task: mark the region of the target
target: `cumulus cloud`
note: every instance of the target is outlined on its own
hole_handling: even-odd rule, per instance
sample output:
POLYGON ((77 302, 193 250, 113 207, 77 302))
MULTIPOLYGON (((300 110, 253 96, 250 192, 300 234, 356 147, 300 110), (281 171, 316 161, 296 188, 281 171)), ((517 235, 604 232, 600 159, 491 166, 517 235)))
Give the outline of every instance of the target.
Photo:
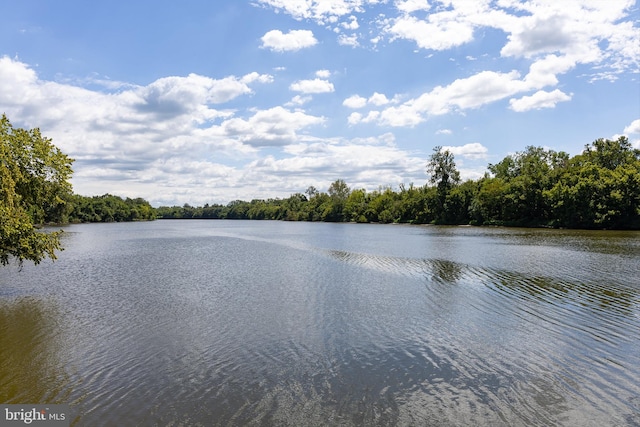
POLYGON ((640 119, 636 119, 624 129, 624 133, 627 134, 640 134, 640 119))
POLYGON ((323 122, 325 118, 308 115, 300 111, 291 111, 281 107, 275 107, 270 109, 256 112, 253 116, 247 119, 233 118, 225 121, 222 125, 224 135, 239 140, 243 143, 258 147, 265 146, 283 146, 297 141, 297 132, 306 127, 319 124, 323 122))
POLYGON ((261 39, 263 48, 267 48, 278 52, 295 51, 316 45, 318 42, 314 36, 312 31, 306 30, 293 30, 286 34, 279 30, 271 30, 264 35, 261 39))
POLYGON ((401 38, 414 41, 421 49, 444 50, 470 42, 473 38, 473 26, 469 23, 459 21, 455 19, 429 20, 425 21, 411 16, 402 16, 396 20, 388 31, 396 38, 401 38))
POLYGON ((348 116, 347 120, 350 125, 354 125, 359 123, 362 122, 363 116, 362 114, 357 112, 353 112, 348 116))
POLYGON ((355 16, 351 15, 349 18, 349 22, 344 22, 341 24, 342 28, 349 30, 355 30, 359 28, 358 20, 355 16))
POLYGON ((289 103, 285 104, 287 106, 300 106, 305 104, 311 101, 313 97, 309 96, 305 96, 297 95, 293 97, 289 103))
POLYGON ((367 103, 367 98, 362 97, 358 95, 353 95, 348 98, 347 98, 343 101, 343 105, 349 108, 351 108, 356 109, 365 107, 367 103))
POLYGON ((551 92, 539 91, 530 96, 524 96, 518 99, 511 99, 509 102, 511 109, 517 112, 525 112, 534 109, 551 108, 555 107, 558 102, 565 102, 571 100, 571 96, 557 89, 551 92))
POLYGON ((134 104, 135 108, 145 112, 153 112, 163 116, 184 114, 190 111, 196 106, 200 105, 225 103, 241 95, 251 93, 252 89, 247 85, 255 81, 266 82, 271 80, 270 76, 259 75, 257 72, 240 78, 234 77, 227 77, 218 80, 194 74, 183 77, 172 76, 159 79, 147 86, 141 87, 134 91, 140 101, 134 104))
POLYGON ((380 115, 380 124, 394 126, 413 126, 425 120, 428 115, 440 115, 448 113, 457 109, 460 110, 476 108, 485 104, 505 98, 525 89, 528 85, 519 79, 520 75, 515 71, 507 73, 499 73, 491 71, 485 71, 464 79, 458 79, 447 86, 438 86, 429 92, 425 93, 398 106, 392 106, 382 111, 380 115))
POLYGON ((106 93, 40 79, 35 71, 25 63, 2 56, 0 60, 0 104, 14 125, 22 127, 40 127, 44 135, 51 137, 56 145, 75 159, 73 184, 76 193, 92 195, 108 192, 133 197, 143 196, 155 203, 173 203, 177 201, 196 203, 204 197, 207 202, 232 199, 245 171, 242 161, 257 157, 260 147, 293 144, 305 139, 304 131, 309 127, 322 124, 325 119, 282 107, 255 110, 245 117, 238 111, 214 108, 253 91, 249 85, 271 82, 270 76, 257 73, 214 79, 193 74, 185 77, 164 77, 144 86, 136 86, 113 93, 106 93), (239 163, 241 166, 228 166, 225 162, 239 163), (201 190, 209 186, 218 190, 201 190))
POLYGON ((471 143, 461 146, 443 146, 442 148, 450 151, 453 155, 471 159, 486 159, 487 157, 488 149, 479 143, 471 143))
POLYGON ((636 119, 629 124, 624 130, 624 134, 628 136, 633 147, 640 150, 640 119, 636 119))
POLYGON ((381 106, 386 105, 392 102, 383 94, 376 92, 368 98, 365 98, 359 95, 353 95, 347 98, 343 101, 343 105, 349 108, 356 109, 362 108, 369 104, 377 106, 381 106))
POLYGON ((362 114, 358 113, 354 113, 349 116, 349 124, 365 123, 369 123, 376 122, 379 118, 380 112, 376 110, 373 110, 368 112, 366 116, 362 114))
POLYGON ((312 80, 300 80, 295 82, 290 85, 290 90, 307 94, 312 94, 334 92, 334 87, 332 83, 326 80, 317 78, 312 80))
POLYGON ((529 71, 523 78, 517 70, 508 72, 482 71, 466 78, 457 79, 445 86, 437 86, 430 91, 422 94, 399 105, 394 105, 383 110, 379 117, 380 124, 394 127, 418 125, 429 117, 475 108, 511 97, 517 94, 536 90, 536 94, 510 100, 510 108, 516 111, 526 111, 531 109, 552 108, 559 102, 569 101, 572 97, 557 89, 549 92, 540 89, 558 84, 557 74, 566 72, 576 64, 573 60, 550 54, 531 65, 529 71))
POLYGON ((377 92, 376 92, 368 99, 368 103, 378 106, 385 105, 391 102, 389 100, 384 94, 381 94, 377 92))
POLYGON ((418 11, 425 11, 431 8, 427 0, 396 0, 395 5, 397 9, 405 13, 412 13, 418 11))
POLYGON ((358 36, 355 34, 350 35, 340 34, 338 38, 338 43, 341 45, 355 47, 359 47, 360 45, 359 41, 358 40, 358 36))

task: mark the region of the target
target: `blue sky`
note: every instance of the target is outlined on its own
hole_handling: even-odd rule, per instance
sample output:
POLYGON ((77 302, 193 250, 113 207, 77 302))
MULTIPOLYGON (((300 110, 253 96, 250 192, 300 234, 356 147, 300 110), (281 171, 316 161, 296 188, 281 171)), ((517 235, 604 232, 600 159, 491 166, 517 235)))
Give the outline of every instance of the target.
POLYGON ((630 0, 317 0, 115 1, 107 2, 23 0, 5 3, 0 18, 0 108, 17 127, 37 127, 75 161, 73 183, 75 192, 85 195, 113 194, 145 198, 155 205, 225 203, 237 199, 284 197, 313 185, 323 191, 336 179, 344 179, 351 187, 374 190, 381 186, 426 183, 425 164, 435 145, 452 150, 463 179, 483 176, 487 165, 534 144, 575 155, 595 139, 626 135, 640 149, 640 5, 630 0))

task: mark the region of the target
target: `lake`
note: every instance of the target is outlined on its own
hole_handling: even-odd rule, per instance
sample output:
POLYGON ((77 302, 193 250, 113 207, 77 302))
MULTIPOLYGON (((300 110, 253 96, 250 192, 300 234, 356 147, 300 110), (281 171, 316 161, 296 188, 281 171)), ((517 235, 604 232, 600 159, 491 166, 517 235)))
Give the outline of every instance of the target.
POLYGON ((640 232, 631 232, 218 220, 161 220, 147 223, 91 224, 64 226, 63 250, 57 261, 0 268, 0 403, 68 403, 77 426, 191 425, 310 426, 640 426, 640 232))

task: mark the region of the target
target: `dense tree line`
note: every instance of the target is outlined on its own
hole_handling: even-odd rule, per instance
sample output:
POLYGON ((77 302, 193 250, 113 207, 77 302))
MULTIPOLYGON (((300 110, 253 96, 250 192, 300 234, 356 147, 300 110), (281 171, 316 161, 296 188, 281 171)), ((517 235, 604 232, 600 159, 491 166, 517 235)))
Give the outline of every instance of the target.
POLYGON ((615 140, 599 139, 587 145, 581 154, 571 157, 566 153, 530 146, 523 151, 506 157, 498 163, 489 165, 487 173, 480 179, 461 182, 452 153, 437 146, 426 165, 430 180, 425 186, 401 185, 396 191, 389 187, 382 187, 377 190, 351 189, 340 179, 331 184, 327 192, 321 192, 313 187, 284 199, 242 201, 238 200, 222 205, 159 207, 156 211, 159 218, 255 219, 306 221, 461 224, 564 227, 569 228, 624 229, 640 229, 640 150, 633 149, 626 136, 615 140))
POLYGON ((68 217, 62 222, 117 222, 130 221, 153 220, 156 218, 156 213, 154 208, 145 200, 141 198, 137 198, 133 199, 129 198, 124 199, 115 195, 105 194, 106 195, 89 197, 85 196, 75 195, 70 196, 67 200, 68 206, 68 217))

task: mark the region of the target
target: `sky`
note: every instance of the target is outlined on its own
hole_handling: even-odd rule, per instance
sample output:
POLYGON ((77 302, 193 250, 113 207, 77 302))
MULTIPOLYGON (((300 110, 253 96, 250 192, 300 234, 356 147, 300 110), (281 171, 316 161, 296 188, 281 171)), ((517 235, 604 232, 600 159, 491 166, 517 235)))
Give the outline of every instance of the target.
POLYGON ((596 138, 616 138, 624 134, 640 149, 640 3, 630 0, 193 0, 181 2, 161 0, 103 1, 65 0, 0 0, 0 109, 15 127, 37 128, 75 161, 72 182, 75 193, 90 196, 109 193, 125 197, 143 197, 155 206, 226 203, 235 200, 284 198, 313 186, 323 192, 338 178, 354 189, 398 188, 402 184, 424 185, 428 180, 425 166, 436 145, 451 150, 464 180, 481 178, 489 165, 533 145, 577 155, 596 138))

